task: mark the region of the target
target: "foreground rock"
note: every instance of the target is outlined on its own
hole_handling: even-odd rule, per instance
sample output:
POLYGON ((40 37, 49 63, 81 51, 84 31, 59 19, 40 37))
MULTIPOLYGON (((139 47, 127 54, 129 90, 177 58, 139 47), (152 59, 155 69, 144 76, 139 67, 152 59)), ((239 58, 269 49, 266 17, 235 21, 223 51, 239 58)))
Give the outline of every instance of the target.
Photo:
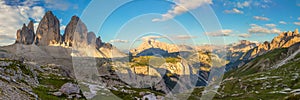
POLYGON ((65 83, 61 88, 59 91, 64 94, 68 95, 73 94, 79 94, 80 93, 80 89, 78 85, 71 83, 65 83))

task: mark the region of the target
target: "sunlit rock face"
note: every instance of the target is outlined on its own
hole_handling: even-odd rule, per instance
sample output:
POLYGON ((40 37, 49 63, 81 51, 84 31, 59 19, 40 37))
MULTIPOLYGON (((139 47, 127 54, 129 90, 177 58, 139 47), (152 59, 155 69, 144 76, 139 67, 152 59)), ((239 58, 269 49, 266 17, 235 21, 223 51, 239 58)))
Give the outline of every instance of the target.
POLYGON ((64 42, 65 42, 67 46, 74 46, 87 45, 87 38, 88 30, 86 26, 81 20, 79 17, 75 16, 74 15, 71 19, 71 20, 66 27, 65 32, 63 36, 64 38, 64 42))
POLYGON ((265 42, 262 44, 260 44, 256 49, 255 47, 252 53, 251 51, 251 56, 248 58, 253 58, 259 55, 266 53, 268 51, 278 48, 286 48, 291 46, 295 44, 296 43, 300 42, 300 36, 297 28, 294 32, 290 31, 286 32, 284 32, 280 34, 276 37, 269 43, 270 42, 265 42))
POLYGON ((286 48, 290 47, 295 44, 300 42, 300 37, 298 29, 296 29, 293 33, 292 31, 284 32, 280 33, 279 35, 273 38, 271 42, 265 41, 265 42, 260 44, 256 47, 253 47, 255 48, 249 50, 236 60, 236 62, 229 63, 226 68, 228 70, 232 69, 233 68, 237 68, 242 66, 246 64, 246 62, 257 57, 275 49, 282 48, 286 48))
POLYGON ((57 17, 53 15, 54 14, 50 11, 48 11, 44 16, 40 22, 36 32, 35 44, 41 46, 46 46, 50 45, 59 44, 62 42, 62 38, 60 34, 60 23, 57 17))
POLYGON ((20 43, 22 44, 29 45, 33 43, 34 41, 35 36, 34 32, 33 23, 34 22, 30 21, 27 27, 24 23, 22 29, 18 30, 17 29, 17 34, 16 34, 17 36, 16 43, 20 43))
POLYGON ((144 40, 140 46, 138 48, 134 49, 133 49, 130 51, 134 56, 148 49, 153 48, 158 48, 162 50, 163 51, 167 51, 169 53, 175 52, 179 52, 180 50, 180 49, 177 45, 173 44, 170 44, 162 42, 155 40, 144 40))
POLYGON ((258 46, 260 44, 256 42, 246 41, 248 40, 242 40, 239 42, 234 44, 228 45, 228 47, 226 48, 228 51, 227 59, 231 61, 229 62, 234 62, 238 60, 248 51, 258 46))

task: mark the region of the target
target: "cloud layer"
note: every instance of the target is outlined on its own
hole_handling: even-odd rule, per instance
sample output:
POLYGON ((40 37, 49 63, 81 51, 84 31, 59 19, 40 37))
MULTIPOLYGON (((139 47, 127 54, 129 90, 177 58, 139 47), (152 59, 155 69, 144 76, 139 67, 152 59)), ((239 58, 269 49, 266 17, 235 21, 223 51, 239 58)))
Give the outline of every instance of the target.
POLYGON ((177 39, 182 40, 187 40, 197 38, 196 36, 188 35, 178 35, 173 38, 177 39))
POLYGON ((281 31, 275 27, 270 28, 261 26, 254 24, 249 25, 252 27, 249 29, 248 28, 249 33, 256 33, 271 34, 277 34, 281 33, 281 31))
POLYGON ((206 32, 205 34, 209 36, 215 37, 224 36, 229 36, 231 32, 232 34, 233 31, 229 29, 224 29, 226 30, 221 30, 213 32, 206 32))
MULTIPOLYGON (((0 22, 0 35, 5 36, 10 38, 0 38, 1 44, 1 45, 5 45, 13 43, 16 37, 16 31, 21 28, 23 23, 26 23, 26 25, 29 21, 29 19, 32 19, 38 22, 39 21, 41 20, 45 12, 45 9, 39 6, 31 6, 30 3, 25 2, 25 4, 19 5, 8 5, 4 2, 6 1, 0 1, 0 22), (27 4, 29 5, 24 5, 27 4)), ((35 27, 37 27, 37 24, 35 24, 35 27)))
POLYGON ((243 11, 236 9, 238 8, 234 8, 231 10, 225 10, 224 12, 229 14, 230 13, 241 14, 245 13, 243 11))
POLYGON ((253 16, 254 19, 259 20, 268 21, 269 19, 270 18, 259 16, 253 16))
POLYGON ((249 38, 251 35, 247 33, 243 33, 245 34, 239 34, 238 37, 247 38, 249 38))
POLYGON ((115 39, 114 40, 110 40, 110 43, 128 43, 128 40, 115 39))
POLYGON ((173 9, 168 10, 168 12, 164 14, 162 14, 161 18, 156 18, 152 20, 153 22, 164 21, 174 18, 176 16, 186 12, 189 10, 192 10, 197 8, 205 4, 212 4, 212 0, 173 0, 178 4, 173 7, 171 8, 173 9))

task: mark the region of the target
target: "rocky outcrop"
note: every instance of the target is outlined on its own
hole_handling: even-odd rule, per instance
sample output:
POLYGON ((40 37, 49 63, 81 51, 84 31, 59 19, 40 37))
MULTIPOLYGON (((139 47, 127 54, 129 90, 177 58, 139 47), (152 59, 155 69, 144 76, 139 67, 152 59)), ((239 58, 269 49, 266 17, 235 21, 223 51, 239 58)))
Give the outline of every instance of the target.
POLYGON ((227 51, 227 57, 228 55, 227 59, 231 61, 229 62, 234 62, 240 59, 245 53, 251 49, 252 49, 258 46, 260 44, 258 43, 245 40, 242 40, 238 43, 227 45, 229 46, 225 49, 229 51, 227 51))
POLYGON ((22 29, 18 30, 17 32, 17 36, 16 43, 20 43, 22 44, 29 45, 33 43, 35 37, 33 25, 33 21, 30 21, 27 27, 24 23, 22 29))
POLYGON ((88 45, 92 45, 96 44, 96 36, 94 32, 89 32, 87 35, 87 41, 88 45))
POLYGON ((96 48, 100 48, 103 44, 104 46, 104 43, 102 41, 100 36, 96 38, 96 48))
POLYGON ((297 28, 294 32, 290 31, 281 33, 270 42, 267 41, 248 51, 240 59, 235 62, 229 63, 226 68, 228 70, 240 67, 248 63, 245 62, 248 62, 253 59, 257 57, 258 56, 265 54, 268 52, 278 48, 287 48, 295 44, 300 42, 300 36, 297 28))
POLYGON ((72 94, 79 94, 80 93, 80 89, 78 85, 77 84, 69 83, 65 83, 60 89, 59 91, 63 94, 69 95, 72 94))
POLYGON ((72 46, 77 45, 75 46, 85 45, 83 46, 87 45, 87 36, 88 30, 85 24, 81 21, 79 17, 75 16, 74 15, 71 19, 71 20, 66 27, 64 35, 63 34, 64 42, 65 42, 67 46, 72 46))
POLYGON ((290 31, 281 33, 281 34, 278 35, 280 36, 275 37, 270 43, 268 42, 267 41, 262 44, 260 44, 256 49, 255 47, 252 53, 251 51, 251 55, 250 58, 243 58, 246 59, 250 59, 254 58, 259 55, 261 55, 271 50, 278 48, 286 48, 291 46, 295 44, 296 43, 300 42, 300 36, 297 28, 294 32, 290 31))
POLYGON ((39 24, 39 25, 36 32, 35 44, 41 46, 45 46, 57 44, 60 44, 62 38, 60 34, 60 23, 58 19, 53 14, 51 11, 48 11, 44 16, 39 24))
POLYGON ((140 53, 144 51, 145 50, 152 48, 156 48, 160 49, 164 51, 166 51, 170 53, 175 52, 179 52, 180 50, 180 49, 177 45, 173 44, 170 44, 162 42, 155 40, 144 40, 140 46, 138 48, 130 50, 130 52, 131 52, 133 56, 135 56, 140 53))

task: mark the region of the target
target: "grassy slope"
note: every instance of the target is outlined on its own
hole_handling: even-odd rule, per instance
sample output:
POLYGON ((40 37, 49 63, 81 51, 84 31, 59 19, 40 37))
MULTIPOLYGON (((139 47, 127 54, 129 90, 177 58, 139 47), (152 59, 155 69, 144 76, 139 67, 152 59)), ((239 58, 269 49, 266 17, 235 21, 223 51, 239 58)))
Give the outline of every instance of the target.
POLYGON ((263 55, 257 57, 251 61, 249 62, 245 65, 237 69, 232 70, 228 72, 224 75, 225 78, 232 77, 240 77, 252 74, 259 72, 260 72, 261 69, 267 69, 273 66, 266 66, 266 68, 260 68, 263 66, 260 66, 266 62, 269 62, 271 65, 277 64, 276 63, 277 60, 278 62, 283 53, 286 54, 288 50, 287 48, 281 48, 279 49, 275 49, 263 55), (265 62, 261 62, 261 61, 265 61, 265 62))
MULTIPOLYGON (((300 99, 300 95, 296 95, 290 94, 290 91, 300 88, 300 75, 299 77, 300 71, 300 53, 295 58, 288 63, 282 66, 277 69, 273 69, 261 72, 255 71, 258 68, 248 69, 245 71, 237 73, 237 71, 242 71, 239 69, 229 72, 231 76, 232 75, 237 75, 238 77, 228 80, 223 81, 218 91, 221 95, 216 94, 214 99, 241 100, 245 99, 250 100, 264 99, 271 100, 280 100, 285 99, 298 100, 300 99)), ((282 52, 286 52, 288 49, 277 49, 270 52, 253 60, 255 62, 264 59, 268 58, 272 60, 278 59, 282 52)), ((204 88, 196 88, 192 94, 191 99, 201 97, 201 93, 204 88)), ((226 77, 230 76, 227 73, 226 77)))

